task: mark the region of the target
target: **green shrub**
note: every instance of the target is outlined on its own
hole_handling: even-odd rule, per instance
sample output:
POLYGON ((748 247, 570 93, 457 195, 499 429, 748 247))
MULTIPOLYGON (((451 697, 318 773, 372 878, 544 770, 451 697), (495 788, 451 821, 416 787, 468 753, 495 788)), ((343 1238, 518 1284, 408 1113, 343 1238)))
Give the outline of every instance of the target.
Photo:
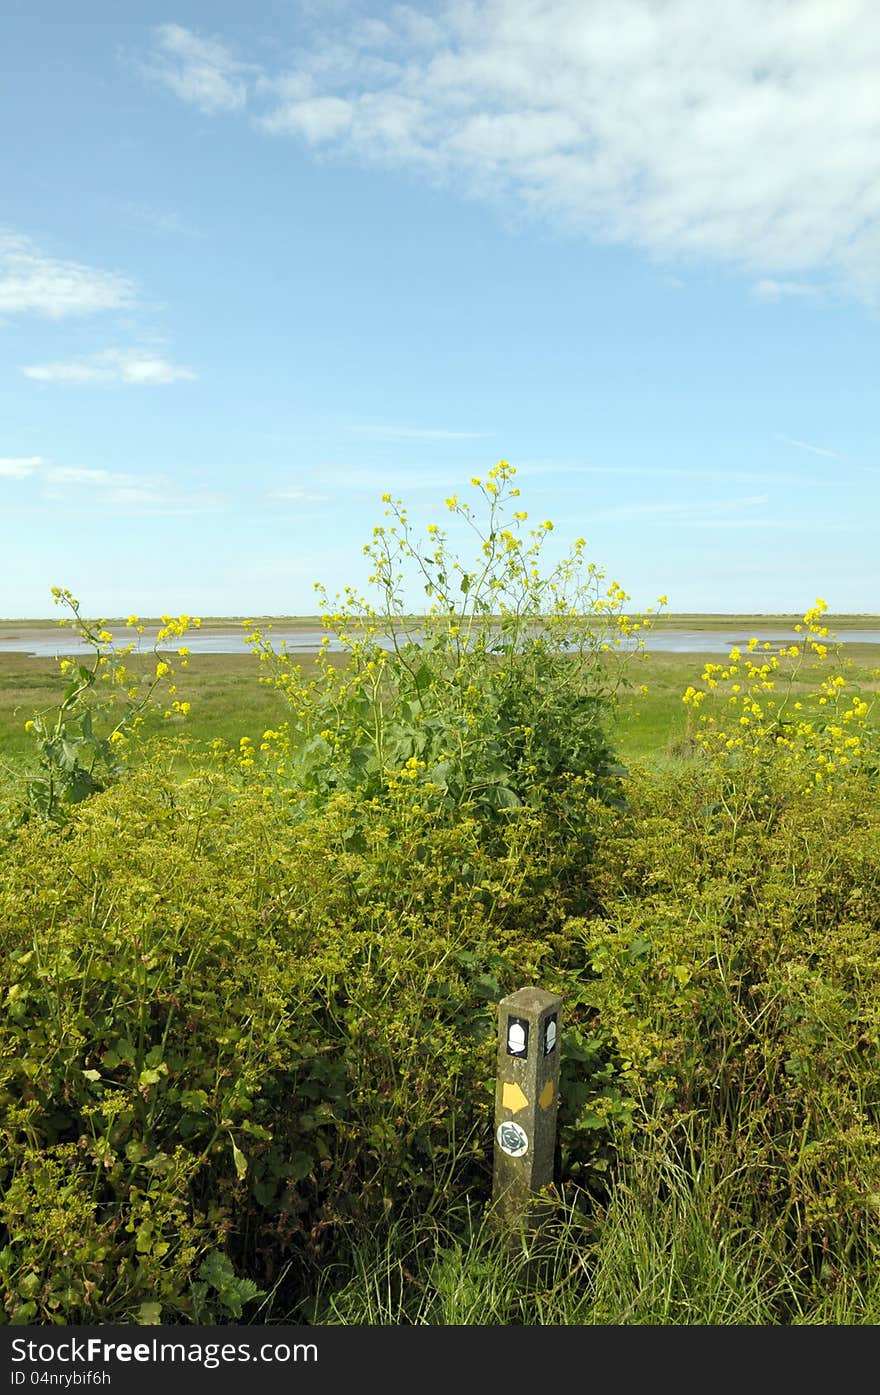
MULTIPOLYGON (((160 1302, 163 1320, 225 1319, 221 1288, 204 1291, 201 1269, 215 1252, 228 1256, 241 1280, 267 1291, 288 1268, 288 1294, 306 1293, 310 1274, 347 1251, 352 1235, 396 1217, 429 1218, 467 1192, 485 1200, 489 1191, 496 1000, 549 968, 548 930, 585 902, 574 841, 565 857, 543 812, 523 809, 487 848, 479 819, 430 809, 406 785, 373 803, 342 793, 293 824, 286 803, 216 768, 174 781, 157 761, 74 809, 63 827, 33 820, 18 829, 3 851, 0 903, 6 982, 0 1078, 4 1149, 0 1173, 3 1260, 9 1316, 22 1321, 138 1321, 144 1304, 160 1302), (62 1170, 69 1180, 71 1226, 65 1234, 55 1199, 62 1170)), ((589 800, 583 799, 583 839, 589 837, 589 800)))
POLYGON ((880 961, 875 951, 880 923, 880 809, 874 780, 857 774, 845 784, 774 804, 771 822, 758 804, 732 815, 717 793, 728 774, 714 766, 689 765, 677 776, 633 780, 628 813, 598 842, 592 877, 604 913, 569 923, 566 933, 579 939, 586 968, 580 997, 615 1049, 619 1079, 633 1102, 632 1130, 642 1150, 675 1148, 699 1119, 713 1166, 739 1169, 748 1179, 749 1213, 738 1218, 744 1224, 779 1228, 785 1262, 804 1278, 868 1275, 877 1264, 876 1220, 880 1198, 880 961))
MULTIPOLYGON (((607 736, 624 644, 643 624, 623 615, 624 592, 574 552, 548 572, 539 565, 551 525, 503 527, 513 473, 503 462, 480 483, 489 522, 447 501, 478 538, 477 562, 462 564, 433 524, 419 545, 399 503, 367 548, 381 599, 377 611, 350 592, 325 621, 346 652, 342 665, 325 656, 311 680, 256 631, 253 646, 292 707, 288 725, 188 768, 159 751, 133 771, 99 766, 117 742, 88 723, 113 717, 98 691, 114 682, 104 631, 95 631, 95 669, 75 675, 44 741, 49 793, 32 790, 28 818, 9 799, 0 834, 0 921, 5 1019, 0 1032, 0 1263, 6 1320, 16 1323, 257 1321, 270 1301, 290 1316, 355 1312, 369 1248, 385 1263, 382 1236, 405 1237, 407 1256, 430 1253, 427 1272, 400 1284, 401 1314, 478 1312, 475 1282, 497 1283, 472 1227, 491 1191, 495 1003, 528 982, 564 996, 558 1170, 568 1239, 589 1249, 559 1284, 572 1320, 745 1320, 804 1321, 810 1313, 875 1312, 880 1198, 880 815, 870 703, 833 679, 815 694, 819 718, 788 723, 797 687, 776 695, 770 660, 711 666, 687 701, 707 718, 699 759, 621 780, 607 736), (418 570, 431 608, 417 635, 403 605, 405 564, 418 570), (331 1272, 347 1296, 336 1303, 319 1278, 331 1272), (444 1229, 454 1216, 468 1218, 461 1244, 444 1229)), ((139 689, 128 691, 117 716, 119 734, 138 718, 139 689)), ((809 629, 804 645, 825 649, 821 627, 809 629)), ((521 1312, 495 1292, 494 1313, 521 1312)))
MULTIPOLYGON (((516 508, 515 470, 502 460, 483 481, 473 480, 486 516, 482 518, 454 496, 446 500, 448 510, 465 525, 477 548, 473 559, 460 559, 443 530, 433 524, 417 539, 403 504, 385 495, 390 524, 376 527, 366 548, 377 604, 348 588, 332 603, 319 586, 326 633, 317 669, 302 670, 283 647, 275 651, 270 634, 252 630, 250 640, 268 674, 289 700, 292 715, 282 729, 267 731, 262 744, 266 779, 275 785, 281 777, 298 795, 313 793, 319 800, 339 790, 373 799, 405 782, 420 784, 453 812, 465 808, 491 829, 513 809, 561 804, 564 813, 571 780, 586 781, 601 798, 620 799, 619 775, 608 734, 614 700, 649 622, 624 615, 625 591, 585 558, 583 538, 555 563, 544 556, 554 525, 548 520, 526 531, 527 512, 516 508), (427 614, 413 618, 405 599, 418 590, 426 595, 427 614), (348 657, 347 665, 336 662, 333 645, 348 657)), ((247 744, 241 757, 246 767, 258 756, 247 744)))

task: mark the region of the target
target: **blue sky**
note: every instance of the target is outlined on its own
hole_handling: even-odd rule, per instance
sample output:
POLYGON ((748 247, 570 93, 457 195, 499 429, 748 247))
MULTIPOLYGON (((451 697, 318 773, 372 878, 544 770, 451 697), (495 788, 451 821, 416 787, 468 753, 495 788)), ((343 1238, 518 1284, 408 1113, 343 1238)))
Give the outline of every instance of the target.
POLYGON ((444 517, 443 500, 503 458, 514 464, 529 518, 555 520, 559 546, 578 536, 640 608, 667 594, 672 611, 801 611, 820 595, 834 611, 880 612, 878 352, 880 293, 880 11, 871 0, 718 0, 469 0, 401 5, 333 0, 169 0, 166 7, 140 0, 4 0, 0 26, 4 131, 0 224, 0 617, 52 615, 51 585, 70 586, 90 614, 313 614, 315 580, 333 590, 364 580, 362 545, 381 518, 383 491, 404 499, 418 528, 444 517))

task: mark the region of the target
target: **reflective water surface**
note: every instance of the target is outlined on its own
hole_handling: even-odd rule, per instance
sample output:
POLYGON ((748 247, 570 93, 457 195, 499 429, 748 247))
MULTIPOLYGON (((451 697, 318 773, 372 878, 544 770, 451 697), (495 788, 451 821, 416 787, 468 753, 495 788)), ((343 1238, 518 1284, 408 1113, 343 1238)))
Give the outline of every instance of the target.
MULTIPOLYGON (((645 648, 653 652, 682 652, 726 654, 734 644, 744 648, 752 637, 775 648, 783 644, 792 644, 802 637, 792 630, 758 628, 750 631, 724 630, 668 629, 643 635, 645 648)), ((19 652, 36 658, 89 653, 87 646, 74 642, 63 631, 47 632, 5 629, 0 625, 0 652, 19 652)), ((226 630, 194 631, 167 647, 173 652, 181 643, 193 653, 220 653, 237 654, 249 652, 243 628, 226 630)), ((303 654, 315 653, 320 647, 323 631, 318 628, 291 630, 280 628, 269 633, 274 647, 278 650, 285 641, 289 652, 303 654)), ((880 645, 880 628, 870 629, 839 630, 832 642, 880 645)), ((116 637, 120 645, 126 642, 126 631, 122 628, 116 637)), ((330 649, 339 650, 342 646, 331 640, 330 649)), ((141 643, 149 644, 151 637, 145 633, 141 643)))

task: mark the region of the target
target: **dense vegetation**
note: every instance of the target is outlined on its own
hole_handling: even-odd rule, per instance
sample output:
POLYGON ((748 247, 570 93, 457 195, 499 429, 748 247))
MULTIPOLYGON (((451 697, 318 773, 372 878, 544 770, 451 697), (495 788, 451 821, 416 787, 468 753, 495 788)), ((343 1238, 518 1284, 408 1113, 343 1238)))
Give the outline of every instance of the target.
POLYGON ((419 542, 398 502, 368 547, 378 607, 351 592, 324 606, 327 632, 341 637, 348 659, 300 667, 254 630, 258 666, 284 715, 258 739, 205 747, 173 738, 138 748, 138 730, 155 708, 186 721, 171 665, 186 663, 186 617, 169 619, 147 666, 58 592, 94 659, 68 664, 57 707, 31 718, 41 768, 4 786, 0 862, 5 1004, 1 1064, 0 1261, 6 1322, 271 1322, 877 1323, 878 1319, 880 813, 871 691, 858 692, 838 662, 818 602, 786 651, 738 650, 687 688, 690 739, 677 761, 622 769, 614 758, 614 717, 645 623, 626 615, 627 596, 575 548, 561 561, 546 563, 550 523, 529 528, 505 464, 476 484, 486 521, 452 498, 447 505, 474 533, 476 562, 460 562, 437 526, 419 542), (556 1204, 527 1293, 507 1278, 523 1257, 489 1226, 495 1002, 530 981, 563 994, 565 1013, 556 1204), (421 574, 429 612, 414 635, 402 621, 408 567, 421 574))

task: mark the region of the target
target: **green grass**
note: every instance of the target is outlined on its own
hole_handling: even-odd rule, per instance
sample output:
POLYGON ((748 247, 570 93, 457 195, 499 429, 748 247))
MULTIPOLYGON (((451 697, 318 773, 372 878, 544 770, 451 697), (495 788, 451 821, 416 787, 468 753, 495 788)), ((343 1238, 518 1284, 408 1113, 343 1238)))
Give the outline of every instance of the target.
POLYGON ((305 1321, 322 1325, 540 1326, 699 1326, 876 1325, 880 1319, 880 1273, 856 1282, 845 1272, 803 1274, 792 1269, 776 1228, 755 1226, 748 1190, 735 1166, 693 1168, 675 1156, 648 1148, 635 1154, 604 1207, 593 1206, 588 1214, 562 1201, 539 1234, 504 1237, 492 1224, 491 1211, 481 1212, 466 1202, 418 1230, 390 1219, 387 1228, 362 1238, 346 1271, 330 1269, 308 1309, 290 1314, 257 1314, 257 1320, 305 1321))
MULTIPOLYGON (((654 621, 654 628, 659 630, 683 628, 690 630, 724 630, 739 631, 757 628, 762 629, 771 628, 790 629, 803 621, 803 614, 783 613, 752 614, 716 613, 691 613, 679 612, 657 616, 654 621)), ((880 628, 880 615, 869 613, 832 614, 827 612, 822 616, 822 624, 833 630, 880 628)))
MULTIPOLYGON (((700 686, 700 676, 706 661, 720 662, 723 656, 713 653, 654 653, 646 653, 631 672, 632 686, 621 694, 615 732, 621 756, 627 760, 648 760, 654 763, 677 759, 689 753, 693 718, 680 699, 688 685, 700 686), (648 687, 647 695, 642 695, 639 690, 642 685, 648 687)), ((845 675, 864 690, 877 690, 880 667, 880 646, 858 643, 844 646, 845 675)), ((816 687, 830 671, 827 662, 824 666, 818 662, 804 665, 793 691, 799 693, 816 687)))
MULTIPOLYGON (((253 654, 196 654, 191 657, 188 668, 177 673, 178 699, 192 703, 187 721, 151 722, 147 733, 152 737, 174 730, 200 744, 219 738, 235 746, 243 735, 258 743, 263 731, 285 720, 285 702, 274 689, 259 682, 261 669, 253 654)), ((688 753, 689 713, 680 698, 689 683, 697 684, 705 661, 719 661, 718 654, 652 652, 635 661, 630 670, 631 687, 621 692, 614 734, 622 759, 664 762, 688 753), (638 691, 643 684, 649 689, 645 697, 638 691)), ((0 757, 17 766, 27 761, 34 747, 23 725, 36 710, 53 706, 63 688, 55 659, 0 651, 0 757)), ((868 688, 877 686, 872 674, 880 664, 880 645, 846 645, 845 654, 852 664, 852 675, 868 688)), ((814 680, 821 671, 816 667, 803 675, 814 680)), ((306 668, 314 661, 306 654, 301 661, 306 668)))
MULTIPOLYGON (((251 654, 207 654, 193 655, 188 668, 177 673, 177 699, 191 702, 192 710, 186 721, 176 718, 168 722, 151 720, 147 729, 149 737, 183 731, 195 742, 209 742, 217 737, 235 745, 244 734, 257 742, 263 730, 284 720, 286 706, 277 691, 259 682, 259 665, 251 654)), ((27 760, 34 746, 24 729, 25 722, 38 710, 52 708, 64 687, 55 659, 0 652, 0 756, 17 765, 27 760)), ((139 665, 133 658, 128 665, 136 673, 139 665)))

